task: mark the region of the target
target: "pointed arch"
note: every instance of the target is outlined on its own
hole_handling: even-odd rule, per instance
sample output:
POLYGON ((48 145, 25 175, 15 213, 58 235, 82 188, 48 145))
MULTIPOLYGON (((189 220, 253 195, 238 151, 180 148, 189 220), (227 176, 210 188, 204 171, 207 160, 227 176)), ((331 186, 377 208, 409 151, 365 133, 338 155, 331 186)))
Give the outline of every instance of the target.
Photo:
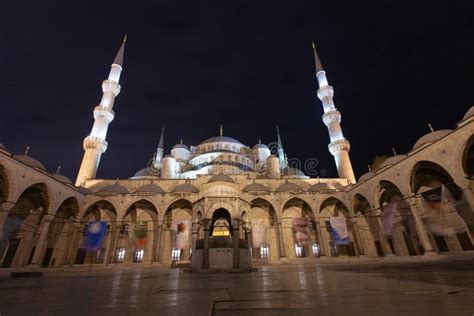
POLYGON ((466 176, 468 176, 472 181, 474 178, 474 135, 472 135, 466 143, 465 147, 463 151, 462 160, 462 164, 463 170, 466 176))
POLYGON ((159 216, 157 208, 153 202, 145 198, 140 198, 138 199, 137 199, 131 203, 129 205, 126 209, 122 217, 122 223, 129 215, 133 215, 131 213, 135 212, 136 213, 132 216, 136 218, 138 210, 139 211, 143 211, 144 215, 145 213, 149 219, 153 221, 157 221, 159 216))

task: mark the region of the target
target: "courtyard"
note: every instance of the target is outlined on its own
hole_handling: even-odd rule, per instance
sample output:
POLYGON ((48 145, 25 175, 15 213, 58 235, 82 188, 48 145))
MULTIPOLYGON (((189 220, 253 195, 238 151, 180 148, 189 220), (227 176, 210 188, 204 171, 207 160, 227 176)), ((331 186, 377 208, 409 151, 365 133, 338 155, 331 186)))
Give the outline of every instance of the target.
POLYGON ((474 315, 474 287, 473 260, 470 256, 457 260, 447 259, 443 260, 390 262, 370 261, 291 265, 259 266, 257 271, 246 273, 200 273, 154 266, 139 269, 125 268, 121 270, 83 271, 46 271, 41 278, 10 278, 5 270, 0 277, 0 312, 1 316, 18 315, 241 315, 439 315, 474 315))

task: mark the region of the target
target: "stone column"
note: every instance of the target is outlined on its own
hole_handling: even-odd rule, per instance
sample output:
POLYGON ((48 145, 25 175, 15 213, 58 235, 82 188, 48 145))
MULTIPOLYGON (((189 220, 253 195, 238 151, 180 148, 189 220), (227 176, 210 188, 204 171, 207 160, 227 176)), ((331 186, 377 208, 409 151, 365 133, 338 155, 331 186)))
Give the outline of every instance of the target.
POLYGON ((240 250, 239 246, 240 228, 240 220, 238 219, 232 219, 232 229, 233 233, 232 237, 233 241, 233 268, 239 268, 240 266, 240 250))
POLYGON ((283 237, 282 223, 282 219, 278 217, 277 222, 277 227, 278 241, 280 258, 282 258, 286 257, 285 252, 283 237))
POLYGON ((208 219, 203 219, 204 232, 203 249, 203 253, 202 268, 204 269, 208 269, 209 267, 209 243, 210 227, 211 221, 208 219))
POLYGON ((162 236, 163 226, 163 222, 158 222, 157 227, 157 232, 156 230, 157 237, 156 262, 160 263, 162 259, 161 256, 161 248, 162 236))
POLYGON ((321 230, 321 226, 318 218, 315 222, 315 224, 318 236, 318 240, 320 251, 320 257, 326 257, 325 252, 325 241, 321 230))
POLYGON ((196 243, 198 239, 199 232, 199 228, 200 224, 198 223, 192 223, 192 236, 191 255, 191 262, 193 261, 196 256, 196 243))
POLYGON ((31 265, 35 265, 40 266, 42 262, 45 252, 47 244, 47 238, 51 221, 53 220, 54 216, 49 214, 45 214, 42 221, 41 229, 37 244, 31 261, 31 265))
POLYGON ((421 218, 418 212, 424 210, 420 196, 415 196, 406 199, 410 206, 411 211, 415 222, 416 230, 425 252, 424 255, 428 256, 433 255, 437 255, 437 252, 433 248, 429 239, 429 237, 421 218))
POLYGON ((7 205, 10 203, 4 203, 6 202, 0 204, 0 240, 3 236, 3 228, 5 223, 8 216, 9 210, 11 205, 7 205))
POLYGON ((153 221, 152 226, 153 224, 153 238, 152 243, 150 260, 150 264, 153 264, 156 260, 157 254, 158 236, 158 225, 156 221, 153 221))
POLYGON ((115 230, 111 232, 111 236, 109 244, 106 250, 106 256, 104 264, 107 265, 114 261, 113 259, 115 255, 115 251, 118 243, 118 240, 120 236, 120 231, 122 224, 122 223, 117 221, 116 223, 115 230))
POLYGON ((365 256, 365 253, 362 240, 360 234, 357 222, 357 218, 351 216, 350 221, 351 225, 351 229, 353 234, 355 246, 357 256, 365 256))
POLYGON ((394 256, 394 254, 392 250, 382 222, 380 216, 381 215, 376 215, 377 224, 379 229, 379 236, 383 251, 386 256, 394 256))

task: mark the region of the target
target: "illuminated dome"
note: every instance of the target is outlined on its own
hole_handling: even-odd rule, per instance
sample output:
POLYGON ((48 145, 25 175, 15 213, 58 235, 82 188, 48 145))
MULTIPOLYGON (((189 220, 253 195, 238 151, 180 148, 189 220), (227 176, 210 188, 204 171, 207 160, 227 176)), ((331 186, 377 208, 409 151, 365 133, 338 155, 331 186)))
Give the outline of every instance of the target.
POLYGON ((52 177, 59 181, 63 183, 72 185, 73 183, 69 178, 63 175, 59 174, 55 173, 57 174, 53 174, 52 177))
POLYGON ((158 172, 155 170, 153 170, 149 167, 145 168, 144 168, 135 173, 135 175, 131 178, 149 177, 153 177, 157 178, 159 176, 159 172, 158 172))
POLYGON ((259 143, 255 145, 254 145, 252 149, 268 149, 268 146, 264 144, 260 143, 259 143))
POLYGON ((177 144, 175 145, 174 145, 172 149, 184 149, 189 150, 188 146, 184 144, 177 144))
POLYGON ((374 176, 375 174, 375 173, 371 171, 369 172, 368 172, 362 175, 358 180, 358 182, 364 181, 374 176))
POLYGON ((471 106, 469 110, 466 113, 463 118, 463 120, 465 120, 472 116, 474 116, 474 106, 471 106))
POLYGON ((207 139, 200 143, 202 144, 199 145, 205 144, 219 142, 233 143, 237 144, 242 145, 242 143, 235 139, 230 137, 224 136, 215 136, 217 137, 212 137, 207 139))
POLYGON ((165 192, 160 186, 153 184, 147 184, 142 186, 136 190, 136 193, 165 193, 165 192))
POLYGON ((413 147, 413 149, 416 149, 422 146, 422 145, 431 143, 443 137, 452 132, 453 131, 449 129, 446 129, 442 130, 437 130, 429 133, 425 135, 418 139, 418 140, 413 147))
POLYGON ((402 155, 398 155, 390 157, 383 162, 380 167, 380 168, 384 168, 388 166, 392 165, 399 162, 407 157, 408 156, 404 154, 402 155))
POLYGON ((230 176, 222 174, 220 174, 212 176, 210 180, 208 181, 209 183, 221 181, 222 182, 236 183, 235 182, 230 176))
POLYGON ((18 160, 32 167, 44 170, 46 170, 45 166, 40 162, 34 158, 30 157, 32 156, 22 155, 14 155, 13 157, 18 160))
POLYGON ((130 193, 126 187, 122 185, 118 184, 115 184, 111 185, 107 185, 100 189, 98 193, 111 194, 126 194, 130 193))

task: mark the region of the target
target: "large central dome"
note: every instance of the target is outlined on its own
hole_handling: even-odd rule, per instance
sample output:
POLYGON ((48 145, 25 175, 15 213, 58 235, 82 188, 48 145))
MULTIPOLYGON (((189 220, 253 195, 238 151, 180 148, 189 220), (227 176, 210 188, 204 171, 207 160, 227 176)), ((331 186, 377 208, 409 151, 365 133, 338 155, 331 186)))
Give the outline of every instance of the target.
POLYGON ((207 139, 200 143, 200 145, 209 143, 220 142, 234 143, 242 145, 243 144, 239 141, 233 138, 225 136, 216 136, 207 139))

